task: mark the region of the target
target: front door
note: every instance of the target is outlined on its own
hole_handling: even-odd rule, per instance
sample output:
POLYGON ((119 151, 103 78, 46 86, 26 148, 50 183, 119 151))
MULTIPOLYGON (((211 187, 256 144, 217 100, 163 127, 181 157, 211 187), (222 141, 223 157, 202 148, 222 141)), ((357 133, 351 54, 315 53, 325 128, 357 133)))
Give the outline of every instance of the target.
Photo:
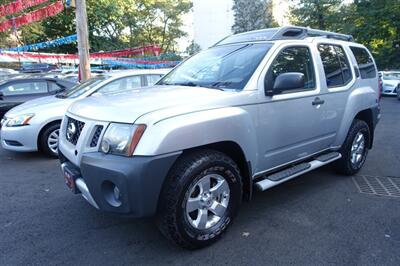
POLYGON ((305 75, 305 86, 296 90, 284 91, 282 93, 271 96, 264 96, 266 101, 259 106, 259 119, 260 123, 258 132, 259 148, 259 160, 257 172, 261 172, 305 157, 327 148, 336 134, 322 127, 324 101, 320 91, 319 79, 316 73, 316 59, 312 55, 313 46, 303 45, 294 46, 290 45, 282 48, 273 61, 266 74, 271 78, 268 79, 271 85, 279 75, 283 73, 294 72, 299 72, 305 75))

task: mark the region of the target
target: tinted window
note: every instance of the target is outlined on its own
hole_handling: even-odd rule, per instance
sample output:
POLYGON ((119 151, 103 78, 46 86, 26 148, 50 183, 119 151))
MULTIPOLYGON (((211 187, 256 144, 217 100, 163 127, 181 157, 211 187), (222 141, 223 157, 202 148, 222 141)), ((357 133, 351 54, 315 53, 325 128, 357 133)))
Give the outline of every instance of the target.
POLYGON ((315 78, 314 71, 311 54, 307 47, 291 47, 283 50, 277 57, 272 64, 271 68, 271 72, 273 81, 272 84, 274 83, 276 78, 281 74, 291 72, 299 72, 304 74, 305 78, 305 89, 315 89, 315 78))
POLYGON ((147 85, 150 86, 154 85, 157 81, 161 79, 163 75, 159 74, 155 75, 149 75, 145 76, 147 77, 147 85))
POLYGON ((361 77, 362 79, 375 78, 376 76, 376 71, 375 66, 371 57, 366 49, 357 47, 350 47, 356 59, 360 72, 361 77))
POLYGON ((141 87, 141 76, 130 76, 132 77, 121 78, 117 80, 113 81, 99 89, 96 93, 103 93, 101 94, 107 93, 118 92, 122 91, 136 88, 141 87))
POLYGON ((19 83, 15 83, 11 85, 5 86, 2 90, 4 96, 22 95, 27 94, 38 94, 47 93, 47 82, 27 82, 25 83, 21 82, 19 83))
POLYGON ((318 47, 323 65, 326 78, 327 85, 329 88, 334 87, 338 87, 346 85, 352 78, 352 76, 349 63, 345 55, 345 53, 342 47, 333 45, 319 45, 318 47))
POLYGON ((352 75, 349 62, 342 47, 338 46, 334 46, 339 60, 340 62, 342 72, 344 83, 345 84, 347 84, 352 79, 352 75))

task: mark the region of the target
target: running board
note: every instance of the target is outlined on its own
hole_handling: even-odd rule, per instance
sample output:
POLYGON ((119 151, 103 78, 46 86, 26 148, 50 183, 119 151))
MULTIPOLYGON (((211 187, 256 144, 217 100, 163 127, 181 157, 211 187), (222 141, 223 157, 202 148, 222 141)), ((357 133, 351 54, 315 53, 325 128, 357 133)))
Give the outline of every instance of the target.
POLYGON ((266 190, 277 185, 292 179, 298 176, 330 163, 339 159, 343 156, 339 152, 332 152, 327 154, 322 155, 309 162, 304 162, 265 177, 266 178, 255 183, 257 188, 262 191, 266 190))

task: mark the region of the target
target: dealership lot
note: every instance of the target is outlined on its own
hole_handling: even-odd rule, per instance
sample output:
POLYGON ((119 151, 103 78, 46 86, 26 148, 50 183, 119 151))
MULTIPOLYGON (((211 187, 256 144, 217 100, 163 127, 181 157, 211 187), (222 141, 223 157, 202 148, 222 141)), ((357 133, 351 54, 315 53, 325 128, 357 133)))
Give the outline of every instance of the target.
POLYGON ((237 220, 223 239, 209 248, 195 251, 187 251, 171 245, 157 230, 151 219, 131 219, 98 212, 79 196, 72 195, 64 185, 58 162, 35 153, 19 154, 0 150, 0 265, 21 264, 119 264, 278 264, 294 263, 307 265, 316 264, 400 265, 400 195, 396 189, 400 188, 400 102, 395 98, 382 98, 382 118, 376 131, 375 144, 362 171, 354 178, 336 175, 329 166, 313 172, 265 192, 256 192, 252 202, 243 204, 237 220), (360 189, 380 195, 359 193, 360 189), (379 186, 371 191, 370 186, 379 186))

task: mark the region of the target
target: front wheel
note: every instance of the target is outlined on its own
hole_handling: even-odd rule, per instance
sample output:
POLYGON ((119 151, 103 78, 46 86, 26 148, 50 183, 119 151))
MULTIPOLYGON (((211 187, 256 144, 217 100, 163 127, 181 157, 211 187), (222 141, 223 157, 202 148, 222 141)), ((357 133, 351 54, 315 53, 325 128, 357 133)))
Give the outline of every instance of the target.
POLYGON ((61 124, 57 123, 56 124, 52 124, 46 127, 41 134, 39 138, 39 144, 40 150, 44 152, 46 154, 51 157, 56 158, 58 157, 58 145, 59 137, 60 125, 61 124))
POLYGON ((220 152, 211 150, 201 150, 183 155, 175 165, 171 171, 164 185, 160 198, 157 219, 158 226, 160 230, 166 237, 182 247, 191 249, 204 247, 213 243, 218 240, 227 229, 236 215, 242 198, 242 185, 240 172, 234 161, 224 154, 220 152))
POLYGON ((365 121, 361 120, 355 119, 352 124, 346 139, 340 151, 342 158, 336 162, 336 169, 340 174, 349 175, 353 175, 357 173, 362 167, 366 159, 368 153, 369 145, 371 140, 370 136, 370 130, 368 125, 365 121))

